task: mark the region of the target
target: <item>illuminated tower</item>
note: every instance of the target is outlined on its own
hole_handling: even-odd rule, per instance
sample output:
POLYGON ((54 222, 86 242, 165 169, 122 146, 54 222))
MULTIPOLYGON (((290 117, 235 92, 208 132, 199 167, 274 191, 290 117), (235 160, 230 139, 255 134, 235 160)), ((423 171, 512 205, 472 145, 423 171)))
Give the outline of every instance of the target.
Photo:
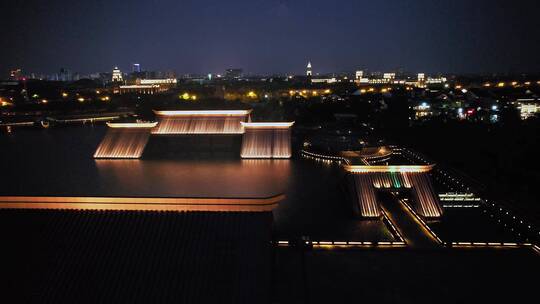
POLYGON ((421 87, 425 87, 426 80, 425 73, 419 73, 418 75, 417 82, 417 86, 423 88, 421 87))
POLYGON ((311 62, 308 62, 307 67, 306 75, 309 77, 313 76, 312 75, 312 66, 311 62))
POLYGON ((119 68, 117 67, 116 66, 113 70, 112 75, 112 82, 122 82, 123 80, 122 74, 119 68))

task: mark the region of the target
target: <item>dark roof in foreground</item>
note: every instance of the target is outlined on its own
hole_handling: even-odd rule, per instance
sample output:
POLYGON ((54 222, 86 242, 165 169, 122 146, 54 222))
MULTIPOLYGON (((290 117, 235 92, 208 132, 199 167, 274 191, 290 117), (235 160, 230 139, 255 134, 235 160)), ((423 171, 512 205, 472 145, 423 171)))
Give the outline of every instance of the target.
POLYGON ((36 210, 0 210, 0 236, 4 258, 0 264, 3 279, 7 279, 7 286, 12 295, 1 295, 20 303, 173 303, 265 303, 270 297, 271 248, 270 244, 272 213, 136 212, 36 210))

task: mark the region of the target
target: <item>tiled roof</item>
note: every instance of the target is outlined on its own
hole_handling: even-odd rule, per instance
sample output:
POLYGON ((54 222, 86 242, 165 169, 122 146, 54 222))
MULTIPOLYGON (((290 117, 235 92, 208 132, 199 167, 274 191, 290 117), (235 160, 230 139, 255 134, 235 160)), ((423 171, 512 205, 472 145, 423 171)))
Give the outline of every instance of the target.
POLYGON ((138 212, 35 210, 0 210, 0 236, 4 258, 0 266, 16 302, 65 303, 263 303, 269 301, 270 287, 271 248, 270 243, 272 219, 271 213, 138 212))

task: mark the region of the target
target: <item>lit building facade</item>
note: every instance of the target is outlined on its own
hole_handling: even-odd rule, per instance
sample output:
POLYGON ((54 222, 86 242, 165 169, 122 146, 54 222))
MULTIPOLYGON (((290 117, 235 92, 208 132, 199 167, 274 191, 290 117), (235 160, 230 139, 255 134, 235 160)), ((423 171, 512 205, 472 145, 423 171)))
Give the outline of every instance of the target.
POLYGON ((123 77, 122 73, 118 67, 115 67, 112 72, 112 82, 123 82, 123 77))
POLYGON ((156 93, 167 91, 163 89, 158 85, 120 85, 119 87, 114 89, 114 93, 117 94, 132 94, 149 95, 158 94, 156 93))
POLYGON ((527 119, 534 116, 538 113, 540 113, 540 104, 535 103, 531 103, 530 101, 534 101, 533 100, 529 100, 529 101, 530 102, 521 101, 519 103, 518 109, 520 110, 520 114, 522 119, 527 119))
POLYGON ((291 128, 294 123, 242 123, 244 130, 241 153, 241 158, 261 158, 265 159, 272 158, 290 158, 292 154, 291 143, 291 128))
POLYGON ((119 94, 130 94, 151 95, 167 91, 172 88, 176 86, 178 80, 174 78, 168 78, 166 79, 137 79, 133 82, 134 81, 130 81, 125 85, 121 85, 115 89, 114 93, 119 94))

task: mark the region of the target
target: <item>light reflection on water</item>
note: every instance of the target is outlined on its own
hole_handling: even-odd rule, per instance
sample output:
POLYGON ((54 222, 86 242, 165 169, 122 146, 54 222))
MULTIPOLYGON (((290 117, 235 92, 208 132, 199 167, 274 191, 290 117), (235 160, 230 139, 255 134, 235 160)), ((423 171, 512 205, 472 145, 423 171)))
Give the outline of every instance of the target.
POLYGON ((286 192, 290 171, 290 160, 284 160, 95 160, 100 180, 109 187, 114 188, 117 192, 127 196, 133 195, 138 196, 166 196, 189 197, 268 197, 286 192))

